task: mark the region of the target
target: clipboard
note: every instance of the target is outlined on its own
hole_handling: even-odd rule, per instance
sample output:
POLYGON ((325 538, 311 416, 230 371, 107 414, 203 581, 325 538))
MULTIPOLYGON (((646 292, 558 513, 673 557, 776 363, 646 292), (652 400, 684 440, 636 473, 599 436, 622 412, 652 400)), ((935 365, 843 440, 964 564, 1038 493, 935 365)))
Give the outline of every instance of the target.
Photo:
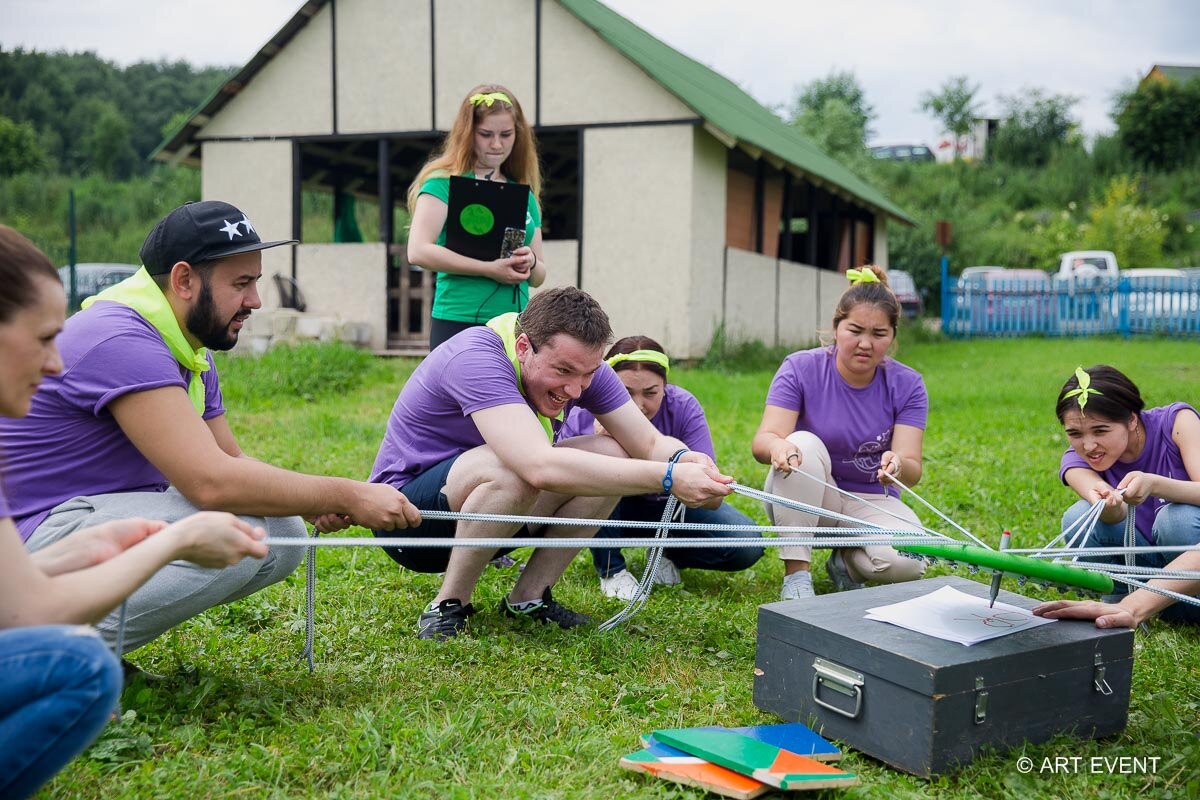
POLYGON ((525 232, 529 193, 529 186, 523 184, 485 180, 456 176, 451 176, 446 227, 446 246, 459 254, 482 261, 491 261, 501 257, 505 228, 517 228, 525 232))

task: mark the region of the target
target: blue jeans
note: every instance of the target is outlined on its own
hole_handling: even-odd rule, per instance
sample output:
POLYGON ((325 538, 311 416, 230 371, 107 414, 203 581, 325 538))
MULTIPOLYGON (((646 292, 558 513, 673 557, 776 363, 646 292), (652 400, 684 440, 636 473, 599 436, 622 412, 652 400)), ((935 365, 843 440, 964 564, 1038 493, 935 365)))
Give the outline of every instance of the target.
MULTIPOLYGON (((1186 504, 1170 503, 1161 507, 1152 525, 1153 543, 1149 542, 1140 531, 1135 531, 1136 547, 1160 546, 1193 546, 1200 543, 1200 507, 1186 504)), ((1084 547, 1120 547, 1125 545, 1125 521, 1110 523, 1098 521, 1084 547)), ((1200 623, 1200 607, 1184 603, 1176 603, 1163 611, 1159 616, 1163 620, 1200 623)), ((1140 553, 1135 555, 1134 563, 1140 567, 1162 568, 1178 557, 1178 553, 1140 553)), ((1084 515, 1092 505, 1080 499, 1063 514, 1063 531, 1084 515)), ((1083 556, 1080 560, 1124 564, 1124 556, 1083 556)), ((1122 595, 1128 591, 1128 585, 1116 582, 1115 592, 1122 595)))
MULTIPOLYGON (((664 555, 680 568, 695 568, 725 571, 738 571, 752 566, 763 554, 763 548, 742 547, 736 548, 672 548, 664 550, 664 555)), ((667 501, 663 499, 649 499, 643 495, 622 498, 609 520, 652 521, 660 520, 667 501)), ((755 525, 754 521, 725 502, 715 510, 701 509, 688 509, 684 521, 693 523, 755 525)), ((620 549, 591 548, 593 562, 600 577, 606 578, 626 569, 626 562, 620 549)), ((717 531, 680 531, 673 534, 687 538, 705 538, 762 537, 758 532, 717 531)), ((649 537, 654 534, 652 530, 604 527, 595 534, 600 538, 622 538, 649 537)))
POLYGON ((122 684, 121 665, 94 629, 84 626, 56 625, 0 630, 0 797, 28 797, 89 745, 101 732, 115 709, 122 684))

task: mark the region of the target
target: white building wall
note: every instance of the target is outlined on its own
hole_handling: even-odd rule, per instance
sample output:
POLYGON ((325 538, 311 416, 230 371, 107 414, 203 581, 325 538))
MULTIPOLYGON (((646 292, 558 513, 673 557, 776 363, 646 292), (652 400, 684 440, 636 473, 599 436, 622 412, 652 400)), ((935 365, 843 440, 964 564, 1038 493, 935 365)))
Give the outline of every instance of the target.
POLYGON ((336 9, 338 116, 338 133, 362 133, 432 129, 430 29, 432 24, 429 1, 415 0, 399 3, 392 0, 338 0, 336 9))
MULTIPOLYGON (((332 73, 330 7, 326 5, 242 88, 198 134, 200 138, 217 137, 327 134, 332 132, 332 73)), ((238 24, 236 16, 230 22, 238 24)))
POLYGON ((877 213, 875 217, 873 248, 875 263, 886 269, 889 267, 888 240, 888 217, 882 213, 877 213))
POLYGON ((844 292, 849 287, 849 282, 844 273, 828 270, 820 270, 818 274, 818 289, 817 294, 819 299, 818 314, 818 330, 832 331, 832 318, 838 302, 844 292))
POLYGON ((727 248, 725 253, 726 269, 724 320, 727 340, 731 342, 759 341, 769 346, 775 345, 776 329, 776 283, 777 259, 760 254, 734 248, 727 248))
POLYGON ((723 318, 722 295, 724 265, 727 162, 727 149, 699 126, 693 129, 693 152, 691 198, 691 266, 688 299, 688 329, 687 352, 691 357, 700 357, 707 353, 714 333, 723 318))
POLYGON ((371 332, 370 347, 376 351, 386 348, 386 291, 387 265, 386 244, 374 242, 370 243, 309 244, 297 246, 297 281, 306 299, 308 315, 334 318, 340 323, 351 322, 368 324, 371 332))
MULTIPOLYGON (((436 116, 434 128, 448 130, 469 90, 480 84, 497 83, 511 90, 529 121, 536 121, 535 74, 535 3, 528 0, 441 0, 435 3, 434 24, 436 71, 436 116)), ((543 3, 544 8, 555 4, 543 3)))
POLYGON ((691 357, 690 344, 689 304, 692 255, 692 204, 693 128, 684 124, 654 127, 589 128, 584 134, 583 259, 581 288, 593 295, 609 313, 616 337, 643 334, 658 339, 674 357, 691 357))
MULTIPOLYGON (((249 141, 245 142, 203 142, 202 149, 201 197, 206 200, 222 200, 236 206, 247 215, 264 241, 291 238, 292 176, 292 143, 288 141, 249 141)), ((263 275, 259 288, 265 309, 278 304, 277 294, 270 285, 272 275, 278 273, 291 276, 291 247, 283 246, 262 251, 263 275)))
POLYGON ((532 292, 568 285, 577 287, 577 257, 579 245, 578 240, 552 240, 543 242, 543 259, 547 266, 547 276, 542 286, 532 292))
MULTIPOLYGON (((674 119, 696 117, 695 113, 631 62, 572 14, 554 2, 542 2, 542 48, 541 125, 674 119)), ((437 82, 442 85, 441 72, 437 82)))
POLYGON ((816 342, 818 335, 817 330, 824 318, 819 307, 818 283, 821 271, 814 266, 780 259, 779 288, 777 303, 779 344, 799 349, 816 342))

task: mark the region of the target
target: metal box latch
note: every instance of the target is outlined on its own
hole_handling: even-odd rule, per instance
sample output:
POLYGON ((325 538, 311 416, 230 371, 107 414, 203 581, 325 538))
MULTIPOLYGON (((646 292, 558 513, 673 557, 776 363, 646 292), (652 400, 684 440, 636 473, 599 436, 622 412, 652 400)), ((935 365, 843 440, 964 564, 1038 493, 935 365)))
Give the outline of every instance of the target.
POLYGON ((975 724, 982 724, 986 718, 989 692, 985 688, 985 681, 983 677, 977 677, 975 681, 975 687, 976 693, 974 711, 974 720, 975 724))
POLYGON ((863 692, 862 688, 865 682, 863 674, 854 671, 833 662, 817 657, 813 662, 814 674, 812 689, 812 697, 815 703, 840 715, 853 719, 858 717, 862 707, 863 692), (822 685, 854 699, 853 712, 846 711, 820 699, 818 690, 822 685))
POLYGON ((1111 695, 1113 690, 1105 678, 1106 668, 1104 665, 1101 653, 1096 651, 1094 657, 1094 687, 1096 691, 1105 696, 1111 695))

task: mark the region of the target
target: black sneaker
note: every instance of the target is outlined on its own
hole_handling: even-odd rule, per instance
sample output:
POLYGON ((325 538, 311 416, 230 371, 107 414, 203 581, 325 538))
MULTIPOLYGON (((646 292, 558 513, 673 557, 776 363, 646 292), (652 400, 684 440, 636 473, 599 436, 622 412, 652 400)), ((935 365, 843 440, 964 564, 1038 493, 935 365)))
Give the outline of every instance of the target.
POLYGON ((417 638, 422 639, 443 641, 456 636, 465 629, 469 617, 477 612, 472 604, 463 605, 459 599, 450 598, 433 605, 431 610, 425 611, 419 616, 417 638))
POLYGON ((507 617, 529 619, 542 624, 553 623, 564 629, 590 624, 593 620, 589 616, 570 610, 553 600, 550 588, 546 588, 538 605, 522 610, 515 609, 510 605, 507 596, 500 601, 500 613, 507 617))

